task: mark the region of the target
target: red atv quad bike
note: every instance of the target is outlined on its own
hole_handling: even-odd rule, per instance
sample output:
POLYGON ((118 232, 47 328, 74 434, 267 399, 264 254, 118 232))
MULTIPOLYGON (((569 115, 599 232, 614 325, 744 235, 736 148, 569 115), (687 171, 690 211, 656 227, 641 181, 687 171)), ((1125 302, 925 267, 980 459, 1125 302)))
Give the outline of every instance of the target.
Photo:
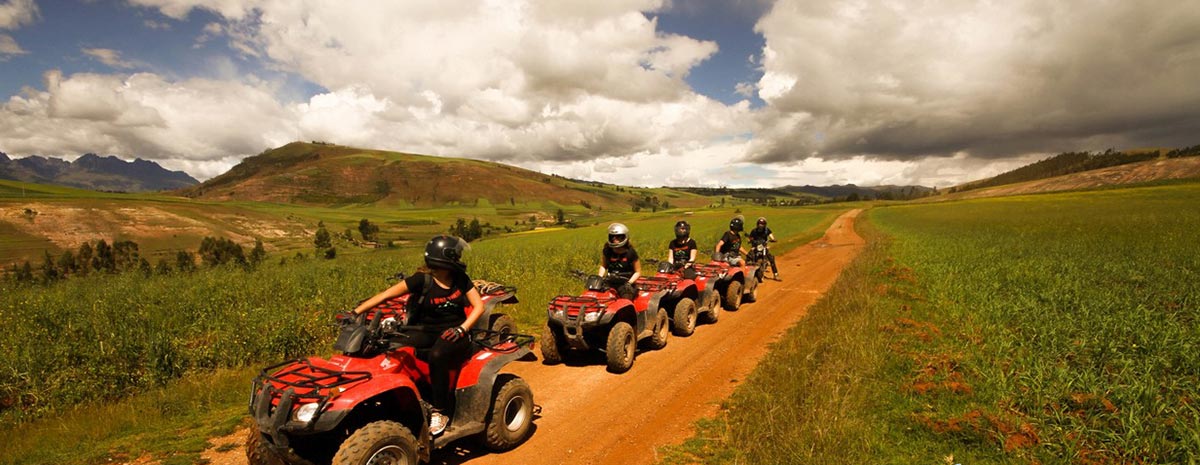
POLYGON ((710 277, 684 267, 682 263, 678 267, 668 261, 660 261, 656 276, 639 278, 638 283, 642 289, 653 292, 658 292, 650 302, 668 310, 671 321, 672 332, 678 336, 688 336, 694 333, 698 320, 707 323, 714 323, 718 320, 721 309, 719 303, 719 295, 709 283, 710 277))
MULTIPOLYGON (((571 350, 586 351, 597 349, 605 351, 608 371, 615 373, 624 373, 632 367, 636 354, 636 342, 647 338, 651 349, 665 348, 670 329, 667 310, 651 304, 652 292, 639 289, 633 301, 620 297, 613 285, 600 276, 591 275, 586 278, 586 291, 580 296, 561 295, 554 298, 549 302, 547 323, 543 328, 540 347, 545 364, 561 363, 571 350)), ((575 271, 576 276, 583 276, 582 272, 575 271)))
POLYGON ((748 264, 734 253, 729 257, 715 257, 710 263, 702 265, 696 265, 697 272, 707 277, 720 296, 721 304, 726 310, 737 310, 742 302, 755 302, 758 282, 757 276, 759 269, 755 264, 748 264))
POLYGON ((522 443, 532 432, 532 419, 538 414, 529 385, 516 375, 498 373, 505 365, 530 353, 534 336, 515 334, 511 319, 491 312, 499 304, 516 302, 515 288, 476 282, 487 311, 470 333, 477 350, 456 373, 455 408, 447 430, 435 437, 429 431, 430 406, 424 400, 430 389, 429 367, 406 342, 408 333, 428 330, 422 327, 402 325, 408 295, 387 301, 361 315, 344 314, 340 319, 341 331, 334 348, 342 352, 326 360, 319 357, 291 360, 265 368, 253 383, 248 409, 254 421, 247 442, 247 455, 250 465, 265 465, 331 463, 335 465, 416 464, 429 461, 432 452, 462 437, 477 436, 482 446, 494 451, 508 450, 522 443))

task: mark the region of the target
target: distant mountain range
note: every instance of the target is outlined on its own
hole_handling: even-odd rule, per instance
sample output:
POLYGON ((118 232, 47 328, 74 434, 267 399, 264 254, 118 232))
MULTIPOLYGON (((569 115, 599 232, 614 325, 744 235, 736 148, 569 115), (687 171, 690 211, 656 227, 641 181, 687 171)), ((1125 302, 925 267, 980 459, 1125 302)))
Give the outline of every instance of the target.
POLYGON ((36 155, 18 159, 11 159, 4 153, 0 151, 0 179, 45 184, 51 184, 91 190, 129 192, 142 192, 180 189, 196 185, 200 182, 184 172, 167 170, 156 163, 138 158, 129 163, 114 156, 104 156, 88 153, 71 162, 56 158, 41 157, 36 155))

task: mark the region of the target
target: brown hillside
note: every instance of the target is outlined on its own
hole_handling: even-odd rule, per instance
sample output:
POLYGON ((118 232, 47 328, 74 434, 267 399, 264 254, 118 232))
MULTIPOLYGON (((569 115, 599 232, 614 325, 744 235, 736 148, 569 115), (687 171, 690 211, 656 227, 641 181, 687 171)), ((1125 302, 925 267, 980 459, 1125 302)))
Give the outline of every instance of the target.
POLYGON ((1094 188, 1115 185, 1129 184, 1172 179, 1200 178, 1200 157, 1162 159, 1122 165, 1014 184, 968 191, 926 198, 930 201, 937 201, 1017 195, 1094 188))
POLYGON ((496 205, 515 203, 552 201, 561 205, 589 205, 610 208, 628 208, 632 197, 609 186, 600 187, 502 164, 474 160, 416 155, 375 150, 296 142, 247 159, 226 173, 195 187, 182 191, 184 195, 214 200, 246 200, 317 205, 361 204, 408 205, 426 207, 448 205, 472 205, 482 199, 496 205))

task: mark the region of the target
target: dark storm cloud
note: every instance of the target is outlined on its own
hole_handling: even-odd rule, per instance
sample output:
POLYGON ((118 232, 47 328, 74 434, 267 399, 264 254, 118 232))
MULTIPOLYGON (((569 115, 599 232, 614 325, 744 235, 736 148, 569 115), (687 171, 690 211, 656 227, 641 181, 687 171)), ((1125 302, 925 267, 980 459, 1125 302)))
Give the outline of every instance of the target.
POLYGON ((780 2, 757 25, 768 41, 760 90, 772 109, 759 115, 763 137, 748 156, 756 162, 779 162, 817 156, 828 159, 862 155, 885 160, 907 160, 965 152, 978 157, 1001 158, 1023 153, 1149 146, 1172 146, 1200 144, 1200 9, 1188 1, 1102 2, 1082 1, 1013 3, 947 2, 914 6, 881 2, 780 2))

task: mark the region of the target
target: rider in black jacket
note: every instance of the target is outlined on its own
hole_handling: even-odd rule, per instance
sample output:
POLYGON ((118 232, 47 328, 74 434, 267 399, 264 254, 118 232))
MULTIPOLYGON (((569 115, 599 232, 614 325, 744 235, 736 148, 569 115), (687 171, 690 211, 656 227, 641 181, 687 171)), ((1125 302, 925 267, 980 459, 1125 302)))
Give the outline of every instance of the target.
MULTIPOLYGON (((770 228, 767 227, 767 221, 765 217, 759 217, 755 228, 750 231, 749 235, 752 245, 769 242, 775 242, 776 240, 770 228)), ((766 254, 772 269, 775 279, 780 279, 774 256, 770 252, 768 248, 766 254)))

